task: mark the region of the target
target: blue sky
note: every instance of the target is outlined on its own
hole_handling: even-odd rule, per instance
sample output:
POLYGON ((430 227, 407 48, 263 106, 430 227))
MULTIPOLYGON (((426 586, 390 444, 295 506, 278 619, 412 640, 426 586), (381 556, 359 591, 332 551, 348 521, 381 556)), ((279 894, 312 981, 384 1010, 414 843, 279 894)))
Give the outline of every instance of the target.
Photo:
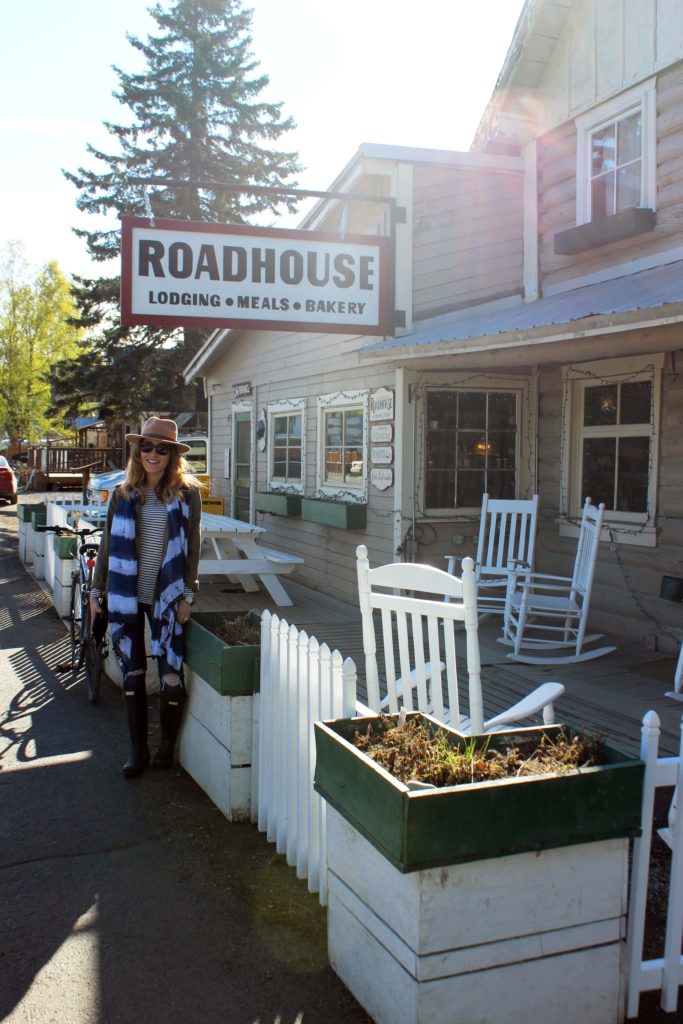
MULTIPOLYGON (((335 4, 327 0, 253 0, 253 53, 272 82, 265 98, 284 101, 284 113, 292 116, 299 127, 280 144, 298 151, 305 169, 299 185, 324 190, 363 142, 467 150, 501 68, 523 0, 359 0, 335 4)), ((144 38, 154 26, 143 0, 35 0, 31 3, 3 0, 0 4, 0 131, 3 145, 0 163, 0 249, 10 239, 23 240, 29 260, 36 265, 55 258, 65 273, 89 273, 84 247, 69 229, 90 223, 75 208, 76 190, 62 177, 61 168, 75 169, 87 160, 86 142, 112 149, 101 122, 125 119, 127 111, 111 97, 118 84, 111 64, 132 71, 140 57, 125 39, 126 31, 144 38)))

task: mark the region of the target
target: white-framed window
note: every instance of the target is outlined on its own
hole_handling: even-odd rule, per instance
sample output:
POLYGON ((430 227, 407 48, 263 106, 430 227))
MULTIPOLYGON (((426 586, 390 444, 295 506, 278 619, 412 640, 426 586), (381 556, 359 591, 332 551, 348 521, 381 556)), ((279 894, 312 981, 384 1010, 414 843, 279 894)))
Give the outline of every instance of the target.
POLYGON ((577 117, 577 225, 595 221, 634 207, 656 209, 656 100, 655 79, 652 79, 577 117))
POLYGON ((616 360, 604 360, 568 366, 563 369, 564 396, 562 475, 563 485, 563 511, 569 519, 576 518, 586 497, 591 497, 593 504, 605 503, 606 538, 611 534, 622 542, 653 546, 656 542, 655 529, 661 375, 665 356, 657 354, 616 360))
POLYGON ((481 509, 482 494, 487 493, 492 497, 514 499, 523 497, 531 483, 528 470, 534 461, 529 446, 532 440, 525 425, 533 414, 530 405, 529 382, 516 380, 494 382, 484 377, 460 386, 427 386, 424 395, 424 440, 423 503, 425 514, 440 514, 481 509))
POLYGON ((358 390, 325 395, 318 398, 318 456, 317 483, 319 493, 359 502, 367 499, 367 452, 368 390, 358 390))
POLYGON ((305 456, 304 430, 305 424, 305 399, 297 399, 268 404, 267 409, 268 466, 268 489, 298 493, 303 493, 304 487, 305 456))

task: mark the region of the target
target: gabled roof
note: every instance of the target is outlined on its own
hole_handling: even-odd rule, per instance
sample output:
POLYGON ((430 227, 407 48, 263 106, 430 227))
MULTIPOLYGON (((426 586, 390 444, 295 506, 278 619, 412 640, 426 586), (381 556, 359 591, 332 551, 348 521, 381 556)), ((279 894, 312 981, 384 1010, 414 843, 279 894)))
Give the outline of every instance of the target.
POLYGON ((542 79, 576 0, 527 0, 522 10, 505 60, 492 95, 480 122, 471 147, 475 151, 482 151, 501 142, 508 145, 521 144, 533 135, 535 104, 529 101, 542 79))
POLYGON ((608 327, 626 330, 645 324, 683 320, 683 259, 669 264, 570 290, 526 304, 486 313, 474 313, 404 337, 367 342, 360 351, 361 358, 397 357, 406 358, 428 355, 501 348, 517 344, 545 343, 583 335, 604 333, 608 327), (613 325, 605 324, 607 318, 613 318, 613 325))

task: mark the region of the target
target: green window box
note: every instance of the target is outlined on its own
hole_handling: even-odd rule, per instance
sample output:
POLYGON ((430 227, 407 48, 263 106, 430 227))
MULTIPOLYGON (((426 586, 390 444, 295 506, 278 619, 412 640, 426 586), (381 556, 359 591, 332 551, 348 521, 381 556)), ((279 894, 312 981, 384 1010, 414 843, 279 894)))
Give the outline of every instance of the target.
POLYGON ((255 507, 256 511, 265 512, 280 515, 297 517, 301 515, 301 508, 302 500, 300 495, 294 494, 275 493, 265 492, 257 492, 255 496, 255 507))
POLYGON ((301 504, 301 515, 302 519, 322 525, 347 530, 365 530, 367 522, 367 504, 353 503, 346 503, 323 499, 303 498, 301 504))

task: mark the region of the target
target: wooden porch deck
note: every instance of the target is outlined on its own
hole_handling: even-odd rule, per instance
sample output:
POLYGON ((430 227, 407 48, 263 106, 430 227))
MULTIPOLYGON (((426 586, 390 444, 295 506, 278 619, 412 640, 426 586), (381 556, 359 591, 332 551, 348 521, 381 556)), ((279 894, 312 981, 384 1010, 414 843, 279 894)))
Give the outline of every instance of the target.
MULTIPOLYGON (((675 658, 650 651, 624 641, 616 641, 617 651, 596 661, 575 665, 546 668, 517 664, 507 660, 507 649, 495 641, 501 631, 498 619, 490 619, 479 626, 485 715, 489 717, 508 707, 543 681, 554 680, 565 685, 566 693, 556 706, 557 719, 602 735, 618 748, 635 755, 639 752, 642 717, 648 709, 656 710, 662 725, 661 756, 675 756, 679 749, 683 703, 665 697, 665 692, 673 689, 675 658)), ((358 608, 287 579, 287 590, 294 602, 291 607, 274 608, 266 592, 248 593, 226 581, 202 584, 197 604, 197 611, 237 611, 254 609, 260 613, 266 608, 355 661, 358 670, 360 699, 364 699, 364 665, 360 616, 358 608)))

